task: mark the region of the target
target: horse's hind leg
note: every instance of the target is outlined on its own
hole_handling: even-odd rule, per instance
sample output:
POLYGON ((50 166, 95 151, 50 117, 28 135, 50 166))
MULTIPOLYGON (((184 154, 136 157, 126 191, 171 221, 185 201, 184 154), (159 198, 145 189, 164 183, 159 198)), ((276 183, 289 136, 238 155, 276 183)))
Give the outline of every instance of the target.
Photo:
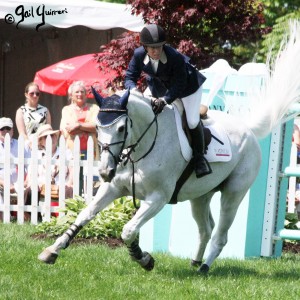
POLYGON ((217 229, 212 239, 208 257, 207 256, 205 263, 200 268, 199 272, 207 272, 212 263, 219 255, 227 242, 228 236, 228 231, 233 222, 240 204, 250 187, 257 175, 260 165, 260 151, 255 139, 252 139, 252 142, 248 141, 244 150, 242 158, 236 167, 227 179, 222 184, 220 188, 221 194, 221 201, 220 215, 217 229))
POLYGON ((227 243, 228 237, 228 231, 231 226, 233 222, 239 206, 243 198, 246 193, 246 190, 244 193, 240 191, 233 192, 227 191, 222 191, 221 202, 220 216, 217 229, 211 241, 210 249, 209 250, 209 254, 205 261, 205 263, 200 267, 199 272, 203 273, 207 273, 210 267, 213 262, 219 255, 227 243))
POLYGON ((215 224, 210 210, 210 203, 211 199, 215 192, 210 192, 205 195, 190 201, 191 205, 192 215, 197 224, 198 228, 198 247, 192 260, 191 263, 192 266, 201 266, 205 250, 210 239, 215 224))

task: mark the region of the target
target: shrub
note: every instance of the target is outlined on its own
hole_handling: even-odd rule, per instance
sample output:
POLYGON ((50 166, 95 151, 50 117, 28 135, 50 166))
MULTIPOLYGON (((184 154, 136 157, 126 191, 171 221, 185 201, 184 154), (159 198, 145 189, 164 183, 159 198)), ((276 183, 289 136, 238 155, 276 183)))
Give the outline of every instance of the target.
MULTIPOLYGON (((96 217, 83 227, 76 237, 81 238, 95 238, 102 239, 107 237, 120 238, 123 227, 132 217, 135 214, 136 210, 133 204, 131 197, 122 197, 115 200, 106 208, 97 214, 96 217)), ((59 210, 64 213, 64 215, 56 218, 52 217, 50 221, 41 223, 36 226, 36 234, 46 234, 52 237, 62 235, 67 229, 74 222, 78 215, 87 205, 82 197, 76 196, 76 197, 65 200, 65 208, 59 210)))

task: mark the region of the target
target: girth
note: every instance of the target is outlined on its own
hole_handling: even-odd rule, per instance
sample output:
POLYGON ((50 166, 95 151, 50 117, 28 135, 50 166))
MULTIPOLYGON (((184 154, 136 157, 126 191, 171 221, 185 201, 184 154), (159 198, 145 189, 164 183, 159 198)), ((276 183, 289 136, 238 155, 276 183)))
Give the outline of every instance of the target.
POLYGON ((184 184, 188 179, 193 172, 194 170, 194 158, 192 158, 177 181, 176 184, 173 194, 170 201, 169 200, 169 204, 177 204, 177 196, 181 189, 184 184))

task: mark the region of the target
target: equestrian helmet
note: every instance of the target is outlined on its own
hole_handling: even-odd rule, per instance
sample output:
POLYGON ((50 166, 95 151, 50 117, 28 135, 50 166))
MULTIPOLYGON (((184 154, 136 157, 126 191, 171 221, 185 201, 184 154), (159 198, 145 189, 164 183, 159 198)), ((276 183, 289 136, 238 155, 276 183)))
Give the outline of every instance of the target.
POLYGON ((158 25, 154 24, 150 24, 150 25, 145 26, 140 33, 140 42, 145 46, 155 47, 159 47, 165 44, 166 42, 166 35, 164 30, 158 25))

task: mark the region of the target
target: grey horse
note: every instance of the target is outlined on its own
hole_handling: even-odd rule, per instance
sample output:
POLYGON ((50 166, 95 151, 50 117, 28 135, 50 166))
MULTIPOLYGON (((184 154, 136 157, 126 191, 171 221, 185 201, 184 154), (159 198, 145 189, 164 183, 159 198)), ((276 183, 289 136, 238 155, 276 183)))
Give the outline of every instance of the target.
MULTIPOLYGON (((122 237, 128 248, 132 259, 137 262, 146 270, 152 270, 154 266, 154 259, 149 253, 143 252, 138 243, 138 236, 140 228, 153 217, 170 201, 177 181, 188 163, 182 158, 179 141, 176 132, 174 110, 168 106, 157 117, 153 113, 149 99, 138 93, 125 92, 121 97, 115 96, 105 99, 95 93, 95 97, 100 108, 97 123, 98 141, 101 148, 100 173, 105 182, 101 185, 95 197, 81 213, 65 233, 39 255, 39 260, 53 265, 61 249, 65 249, 81 228, 116 198, 133 194, 133 187, 135 197, 142 200, 138 211, 123 228, 122 237)), ((260 101, 249 122, 222 112, 210 111, 204 125, 216 122, 225 129, 229 139, 233 155, 231 161, 211 163, 212 173, 198 180, 193 172, 180 190, 177 197, 178 201, 191 200, 192 215, 198 226, 199 244, 191 263, 199 268, 198 271, 206 273, 227 242, 228 231, 234 220, 238 207, 257 175, 261 164, 261 155, 258 139, 267 135, 281 121, 291 105, 299 100, 300 82, 300 48, 299 27, 297 23, 290 39, 277 58, 263 88, 257 96, 260 101), (221 192, 221 205, 219 222, 211 243, 208 255, 203 262, 203 256, 215 224, 210 209, 211 197, 217 192, 221 192)))

